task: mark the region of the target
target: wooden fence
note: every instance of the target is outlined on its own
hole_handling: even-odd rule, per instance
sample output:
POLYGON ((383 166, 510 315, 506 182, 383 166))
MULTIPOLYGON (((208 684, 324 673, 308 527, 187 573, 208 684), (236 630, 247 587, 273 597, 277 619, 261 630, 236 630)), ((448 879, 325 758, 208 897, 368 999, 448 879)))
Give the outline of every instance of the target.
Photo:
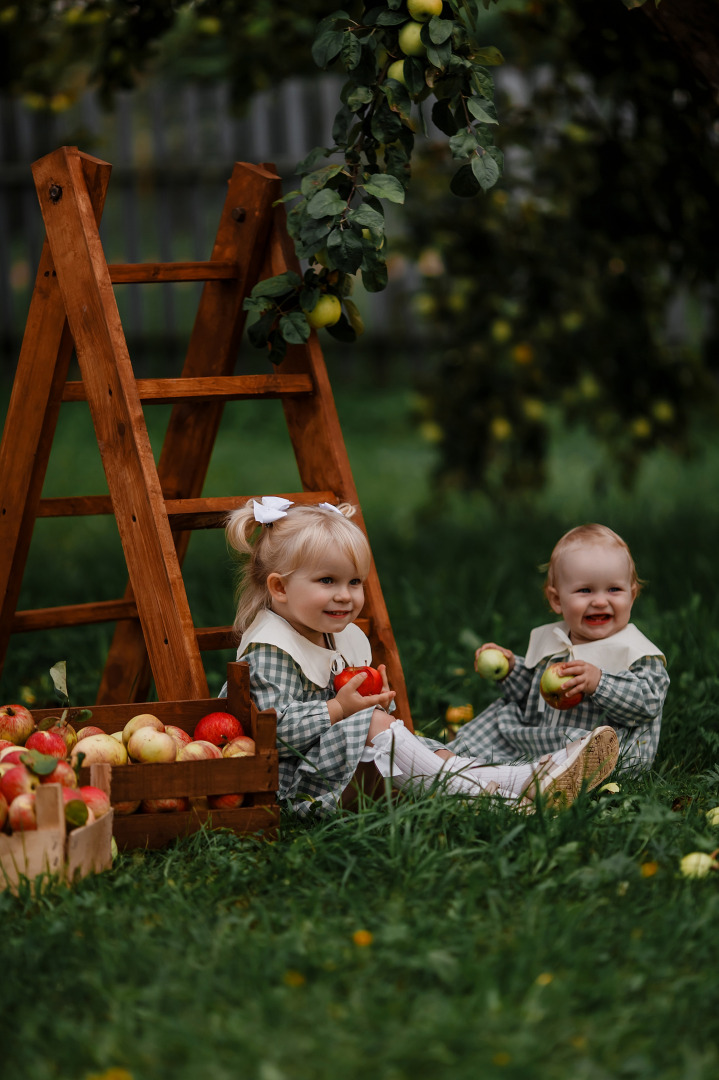
MULTIPOLYGON (((61 145, 75 145, 112 163, 113 171, 100 233, 110 262, 207 259, 212 245, 230 171, 235 160, 275 162, 281 176, 294 187, 293 168, 315 145, 331 145, 332 123, 338 106, 341 81, 332 76, 311 80, 289 80, 270 92, 257 93, 245 115, 233 114, 226 86, 179 86, 153 84, 136 91, 119 94, 113 112, 102 111, 93 92, 86 95, 70 110, 56 115, 33 111, 19 101, 0 98, 0 360, 4 373, 12 371, 18 352, 43 238, 43 228, 30 168, 32 162, 61 145)), ((128 340, 140 351, 174 350, 174 343, 187 339, 195 309, 194 285, 165 285, 149 298, 133 285, 116 290, 128 340)), ((390 312, 386 293, 370 299, 375 323, 385 323, 390 312)))

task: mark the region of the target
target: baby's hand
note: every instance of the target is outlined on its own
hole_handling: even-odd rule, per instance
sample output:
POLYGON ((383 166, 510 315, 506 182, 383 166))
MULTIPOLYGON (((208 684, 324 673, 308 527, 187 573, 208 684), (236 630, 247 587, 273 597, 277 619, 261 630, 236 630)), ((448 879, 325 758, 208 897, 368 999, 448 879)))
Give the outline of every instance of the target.
POLYGON ((602 674, 601 669, 590 663, 579 660, 572 660, 562 663, 559 675, 564 676, 572 676, 571 681, 563 685, 563 692, 565 696, 578 692, 591 696, 596 690, 602 674))
POLYGON ((479 665, 479 658, 481 654, 489 650, 494 650, 500 653, 506 658, 508 665, 507 671, 502 678, 511 673, 515 665, 515 658, 513 652, 501 646, 491 642, 487 642, 480 646, 475 653, 474 663, 475 671, 482 675, 479 665))
POLYGON ((389 689, 385 665, 378 665, 377 669, 382 677, 383 691, 375 695, 362 696, 359 692, 359 688, 364 680, 369 676, 364 672, 357 674, 347 681, 336 694, 336 699, 340 706, 345 718, 364 709, 378 706, 387 709, 390 703, 396 697, 396 692, 389 689))

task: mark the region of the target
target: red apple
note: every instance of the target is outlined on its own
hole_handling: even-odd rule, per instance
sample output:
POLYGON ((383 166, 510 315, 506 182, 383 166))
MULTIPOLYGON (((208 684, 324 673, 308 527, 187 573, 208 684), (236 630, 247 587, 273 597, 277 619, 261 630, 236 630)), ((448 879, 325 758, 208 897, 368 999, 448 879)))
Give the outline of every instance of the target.
POLYGON ((15 746, 15 744, 6 739, 0 739, 0 751, 10 748, 15 746))
POLYGON ((15 765, 20 764, 23 756, 26 752, 24 747, 18 747, 11 743, 11 746, 6 748, 0 752, 0 763, 7 763, 15 765))
POLYGON ((131 760, 140 763, 147 763, 160 762, 167 763, 175 761, 177 756, 177 745, 174 739, 163 731, 157 730, 151 727, 141 727, 132 733, 127 743, 127 752, 131 760))
POLYGON ((366 673, 367 677, 358 687, 357 692, 363 697, 372 696, 381 693, 383 689, 383 684, 382 677, 376 669, 370 666, 361 666, 357 667, 347 667, 341 671, 335 676, 334 683, 334 688, 336 692, 352 678, 360 673, 366 673))
POLYGON ((101 789, 92 785, 84 785, 78 789, 78 792, 84 802, 93 813, 96 820, 108 813, 111 808, 109 796, 101 789))
POLYGON ((128 816, 136 812, 140 805, 140 800, 133 800, 131 801, 125 801, 112 804, 113 810, 115 816, 128 816))
POLYGON ((158 813, 190 811, 190 802, 188 798, 184 797, 164 797, 166 798, 146 799, 142 800, 140 808, 142 813, 158 813))
POLYGON ((239 736, 228 743, 222 748, 222 757, 248 756, 254 756, 256 752, 256 746, 254 741, 249 736, 239 736))
POLYGON ((0 832, 3 828, 7 820, 9 807, 7 801, 4 796, 0 792, 0 832))
POLYGON ((559 674, 563 662, 556 662, 549 665, 542 675, 540 682, 540 692, 545 701, 552 707, 559 710, 567 710, 579 704, 583 699, 584 695, 580 692, 572 694, 566 698, 562 687, 573 677, 559 674))
POLYGON ((234 809, 240 807, 244 801, 244 794, 230 794, 212 795, 208 796, 208 807, 211 809, 223 810, 221 809, 234 809))
POLYGON ((35 791, 30 791, 19 795, 10 803, 8 813, 8 823, 12 832, 27 831, 37 831, 37 822, 35 806, 35 791))
POLYGON ((77 733, 74 727, 65 720, 59 717, 48 717, 39 724, 40 731, 49 731, 57 733, 63 738, 69 755, 77 741, 77 733))
POLYGON ((35 723, 31 713, 23 705, 13 704, 0 707, 0 737, 16 745, 24 744, 27 738, 35 730, 35 723))
POLYGON ((224 712, 213 712, 203 717, 194 729, 193 738, 198 741, 208 741, 219 747, 223 746, 228 742, 244 733, 241 723, 231 714, 224 712))
POLYGON ((25 746, 27 750, 34 749, 41 753, 56 758, 58 761, 66 758, 67 754, 67 747, 64 739, 59 732, 49 730, 45 731, 40 730, 32 733, 26 741, 25 746))
POLYGON ((102 728, 92 725, 87 725, 77 731, 76 736, 77 734, 76 742, 78 742, 85 738, 99 734, 105 734, 102 728))
POLYGON ((19 795, 34 792, 40 783, 40 778, 23 765, 19 764, 14 766, 0 777, 0 790, 10 806, 19 795))
POLYGON ((222 753, 218 746, 208 741, 202 740, 197 740, 189 743, 180 750, 176 760, 183 761, 222 758, 222 753))
POLYGON ((77 777, 74 769, 70 763, 65 760, 60 760, 57 764, 54 770, 50 773, 40 777, 41 784, 52 783, 57 783, 66 788, 73 789, 77 789, 78 785, 77 777))
POLYGON ((174 725, 165 725, 165 732, 171 736, 175 740, 178 745, 178 749, 192 741, 192 737, 186 730, 174 725))

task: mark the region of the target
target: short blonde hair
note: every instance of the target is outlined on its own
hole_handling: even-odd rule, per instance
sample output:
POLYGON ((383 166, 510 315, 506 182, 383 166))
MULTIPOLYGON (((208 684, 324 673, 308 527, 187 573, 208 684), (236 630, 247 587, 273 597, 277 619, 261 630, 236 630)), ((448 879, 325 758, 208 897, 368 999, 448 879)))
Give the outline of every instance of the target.
POLYGON ((539 568, 547 573, 544 585, 544 592, 546 597, 548 588, 556 588, 557 568, 562 555, 571 547, 579 544, 594 545, 610 545, 618 547, 624 550, 627 556, 630 576, 630 583, 635 592, 635 596, 639 594, 643 583, 638 576, 635 564, 628 545, 619 535, 607 526, 596 523, 589 523, 575 527, 564 534, 556 544, 551 554, 549 562, 539 568))
POLYGON ((226 525, 226 536, 230 548, 245 560, 240 570, 236 594, 237 606, 234 628, 241 635, 262 609, 271 607, 267 579, 274 572, 285 578, 303 566, 315 567, 330 548, 340 549, 352 562, 361 580, 367 578, 371 563, 371 552, 367 538, 360 528, 348 519, 355 514, 355 508, 347 503, 338 504, 339 513, 319 506, 297 505, 289 507, 285 516, 269 525, 259 525, 254 516, 253 499, 249 499, 245 505, 231 514, 226 525))

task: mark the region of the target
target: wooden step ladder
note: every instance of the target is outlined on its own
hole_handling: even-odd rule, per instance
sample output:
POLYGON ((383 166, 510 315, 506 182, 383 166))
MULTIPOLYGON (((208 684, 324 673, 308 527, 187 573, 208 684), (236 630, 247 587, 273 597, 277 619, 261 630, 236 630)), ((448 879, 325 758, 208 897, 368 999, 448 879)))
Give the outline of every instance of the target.
MULTIPOLYGON (((274 492, 300 503, 347 501, 359 507, 355 522, 365 528, 324 360, 315 331, 306 345, 290 347, 284 361, 265 375, 233 375, 245 322, 242 302, 259 280, 289 270, 301 271, 286 229, 280 180, 272 165, 235 164, 210 261, 108 265, 98 231, 112 166, 73 147, 63 147, 34 163, 33 172, 46 232, 0 451, 0 671, 11 633, 113 621, 116 626, 98 694, 98 705, 146 700, 151 677, 159 700, 192 700, 209 696, 200 650, 232 647, 235 641, 230 627, 194 628, 181 571, 192 529, 223 528, 228 513, 257 491, 225 498, 202 498, 202 490, 226 400, 281 398, 303 490, 298 493, 274 492), (16 611, 35 518, 114 514, 128 570, 129 583, 122 599, 16 611), (205 282, 180 378, 135 379, 113 289, 115 283, 205 282), (40 497, 62 402, 88 401, 110 496, 40 497), (143 412, 144 403, 172 403, 171 415, 157 466, 154 459, 143 412), (73 349, 77 357, 82 381, 67 381, 73 349)), ((411 724, 403 673, 374 563, 365 587, 366 603, 359 622, 371 640, 375 663, 386 663, 401 718, 411 724)))

